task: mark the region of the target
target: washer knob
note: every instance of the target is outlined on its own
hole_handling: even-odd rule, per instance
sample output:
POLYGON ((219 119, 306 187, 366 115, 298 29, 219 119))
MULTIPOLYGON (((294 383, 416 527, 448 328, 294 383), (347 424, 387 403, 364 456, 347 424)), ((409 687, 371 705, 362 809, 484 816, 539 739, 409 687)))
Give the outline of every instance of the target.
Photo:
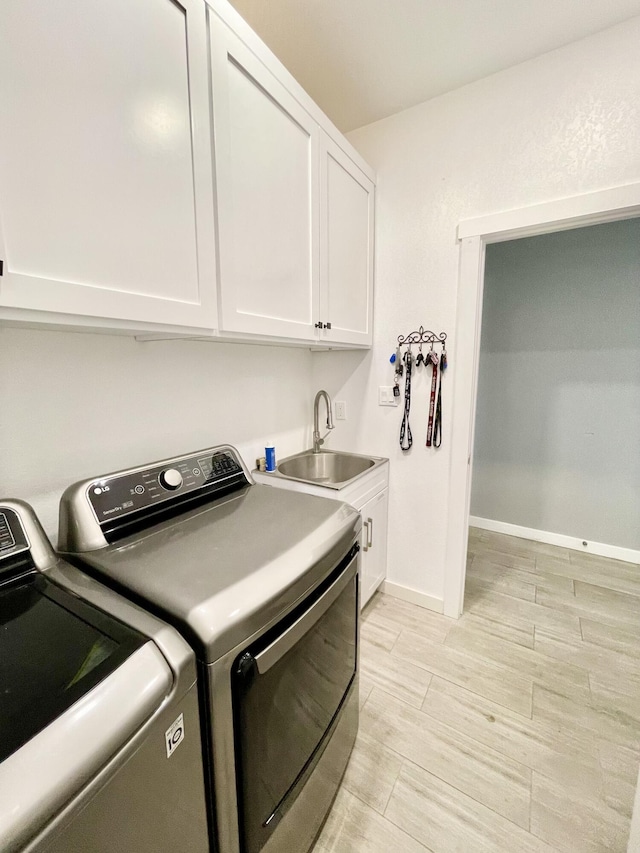
POLYGON ((162 487, 170 491, 180 488, 183 482, 183 478, 180 472, 176 469, 168 469, 161 472, 159 476, 159 481, 162 487))

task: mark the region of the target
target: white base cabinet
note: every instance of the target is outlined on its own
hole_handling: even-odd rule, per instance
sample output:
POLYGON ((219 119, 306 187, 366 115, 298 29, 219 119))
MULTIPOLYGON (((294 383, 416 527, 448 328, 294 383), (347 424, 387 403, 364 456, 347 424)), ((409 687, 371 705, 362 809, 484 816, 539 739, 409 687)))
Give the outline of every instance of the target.
POLYGON ((387 555, 389 461, 385 460, 383 464, 346 487, 340 490, 285 479, 266 473, 255 471, 251 472, 257 482, 276 487, 349 503, 361 513, 363 523, 361 537, 361 609, 365 606, 386 577, 387 555))
POLYGON ((365 605, 386 577, 387 544, 388 500, 388 488, 386 488, 361 507, 355 507, 360 510, 363 521, 362 548, 363 552, 362 567, 362 575, 361 606, 365 605))

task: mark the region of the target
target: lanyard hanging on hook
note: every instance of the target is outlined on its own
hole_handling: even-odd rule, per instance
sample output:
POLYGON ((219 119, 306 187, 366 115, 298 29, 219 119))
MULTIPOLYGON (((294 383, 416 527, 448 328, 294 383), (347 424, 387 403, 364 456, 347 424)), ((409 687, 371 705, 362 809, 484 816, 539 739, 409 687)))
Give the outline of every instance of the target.
POLYGON ((432 364, 432 377, 429 409, 428 424, 426 439, 426 446, 431 448, 433 432, 437 382, 438 378, 438 365, 439 359, 438 355, 432 348, 424 362, 432 364))
POLYGON ((445 370, 447 366, 447 352, 443 350, 440 360, 440 379, 439 383, 433 434, 433 446, 437 448, 441 447, 442 435, 442 384, 445 370))
POLYGON ((400 430, 400 446, 402 451, 408 451, 412 445, 412 436, 409 421, 409 416, 411 397, 412 356, 410 346, 404 356, 406 370, 405 391, 404 414, 400 430))

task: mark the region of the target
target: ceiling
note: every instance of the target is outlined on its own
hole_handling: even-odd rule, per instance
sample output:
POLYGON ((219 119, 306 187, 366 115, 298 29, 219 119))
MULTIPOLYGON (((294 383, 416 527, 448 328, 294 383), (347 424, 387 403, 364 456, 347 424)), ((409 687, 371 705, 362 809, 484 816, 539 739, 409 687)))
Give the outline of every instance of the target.
POLYGON ((230 0, 233 5, 343 133, 360 127, 463 85, 579 39, 640 14, 640 0, 230 0))

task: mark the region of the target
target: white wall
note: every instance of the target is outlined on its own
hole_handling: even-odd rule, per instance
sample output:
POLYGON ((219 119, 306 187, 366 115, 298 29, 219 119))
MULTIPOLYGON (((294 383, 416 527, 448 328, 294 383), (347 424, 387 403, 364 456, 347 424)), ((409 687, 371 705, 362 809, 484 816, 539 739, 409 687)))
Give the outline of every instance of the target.
MULTIPOLYGON (((323 385, 347 401, 350 416, 358 422, 349 426, 348 437, 354 449, 371 450, 392 457, 389 541, 389 577, 393 581, 442 599, 446 566, 445 544, 448 516, 451 414, 451 393, 445 390, 443 447, 438 451, 425 449, 426 385, 415 390, 413 409, 414 448, 405 456, 398 448, 399 412, 377 406, 377 385, 392 383, 388 360, 397 335, 423 325, 452 333, 455 327, 458 272, 457 223, 465 219, 640 180, 638 45, 640 41, 640 17, 349 134, 350 140, 377 171, 377 191, 375 343, 373 352, 349 374, 345 354, 314 355, 314 385, 323 385)), ((452 348, 448 384, 455 378, 456 366, 452 348)))
POLYGON ((137 342, 130 338, 91 334, 0 328, 0 498, 20 498, 31 502, 50 536, 57 537, 57 510, 60 494, 69 484, 83 478, 222 443, 234 443, 252 469, 267 440, 273 440, 280 457, 310 446, 312 429, 311 356, 306 350, 189 341, 137 342))
POLYGON ((640 265, 640 219, 636 219, 491 245, 487 248, 471 506, 471 515, 636 550, 640 548, 640 265))

